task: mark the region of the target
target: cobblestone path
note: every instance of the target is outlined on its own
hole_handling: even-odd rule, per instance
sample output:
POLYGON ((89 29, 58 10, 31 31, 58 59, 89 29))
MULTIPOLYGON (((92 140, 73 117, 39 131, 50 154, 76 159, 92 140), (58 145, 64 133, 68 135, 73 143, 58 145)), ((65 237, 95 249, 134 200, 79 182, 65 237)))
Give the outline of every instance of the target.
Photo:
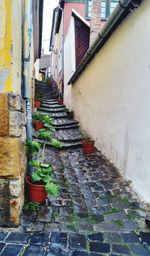
POLYGON ((55 136, 68 143, 64 150, 58 151, 53 149, 47 145, 45 153, 45 158, 47 163, 52 163, 54 170, 54 178, 60 186, 60 196, 56 198, 49 196, 45 204, 40 205, 37 211, 33 212, 23 212, 20 227, 12 229, 1 228, 0 235, 0 255, 5 256, 15 256, 19 255, 26 256, 105 256, 134 255, 145 256, 150 255, 150 231, 146 226, 144 220, 147 213, 142 203, 130 187, 130 182, 125 181, 115 168, 105 159, 101 153, 95 149, 94 155, 89 156, 85 156, 80 147, 80 136, 78 128, 78 122, 68 120, 61 117, 59 119, 57 113, 57 118, 56 125, 60 126, 55 136), (78 147, 75 149, 71 149, 75 142, 78 147), (67 129, 70 124, 71 129, 67 129))

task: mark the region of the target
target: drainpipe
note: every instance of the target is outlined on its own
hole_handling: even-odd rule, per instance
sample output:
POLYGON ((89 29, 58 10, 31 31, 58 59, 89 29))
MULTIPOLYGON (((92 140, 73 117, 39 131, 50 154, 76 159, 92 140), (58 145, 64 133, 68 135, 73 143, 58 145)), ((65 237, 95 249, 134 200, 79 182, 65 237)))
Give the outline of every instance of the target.
POLYGON ((23 58, 22 65, 22 96, 26 103, 27 123, 26 128, 27 140, 32 140, 32 115, 30 99, 29 94, 29 84, 28 79, 29 81, 28 73, 29 75, 30 59, 31 42, 32 26, 32 0, 28 0, 30 1, 26 1, 24 5, 24 12, 23 29, 22 46, 23 44, 22 60, 23 58))
POLYGON ((76 81, 79 76, 81 73, 94 57, 100 50, 111 35, 113 32, 119 25, 123 20, 129 13, 134 11, 134 9, 138 8, 142 1, 143 0, 120 0, 118 4, 114 10, 112 14, 103 28, 98 35, 96 39, 91 46, 87 51, 84 56, 77 69, 69 81, 68 84, 71 84, 76 81))
POLYGON ((62 13, 62 25, 63 23, 62 27, 63 25, 62 38, 62 84, 63 82, 62 87, 62 95, 64 92, 64 13, 63 9, 60 5, 58 6, 62 13))

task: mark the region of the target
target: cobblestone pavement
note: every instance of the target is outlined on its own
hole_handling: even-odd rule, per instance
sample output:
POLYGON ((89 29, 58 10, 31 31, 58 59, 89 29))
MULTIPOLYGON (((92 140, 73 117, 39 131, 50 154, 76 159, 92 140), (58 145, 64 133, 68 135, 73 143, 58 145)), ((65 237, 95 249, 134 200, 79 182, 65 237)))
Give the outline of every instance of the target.
MULTIPOLYGON (((84 155, 81 148, 64 150, 59 151, 46 147, 45 154, 45 159, 47 163, 52 163, 54 170, 54 178, 60 186, 60 196, 55 198, 49 196, 45 204, 40 205, 36 212, 23 211, 21 219, 21 225, 17 228, 11 229, 5 228, 1 228, 0 233, 0 255, 5 256, 31 256, 35 255, 40 256, 115 256, 123 255, 140 256, 146 256, 150 255, 150 231, 146 226, 144 220, 147 213, 142 203, 130 187, 130 182, 124 180, 117 170, 107 161, 99 151, 95 150, 94 154, 89 156, 84 155)), ((38 157, 42 156, 40 151, 38 157)), ((74 135, 78 134, 77 130, 74 135)), ((68 133, 73 136, 72 132, 68 133)))

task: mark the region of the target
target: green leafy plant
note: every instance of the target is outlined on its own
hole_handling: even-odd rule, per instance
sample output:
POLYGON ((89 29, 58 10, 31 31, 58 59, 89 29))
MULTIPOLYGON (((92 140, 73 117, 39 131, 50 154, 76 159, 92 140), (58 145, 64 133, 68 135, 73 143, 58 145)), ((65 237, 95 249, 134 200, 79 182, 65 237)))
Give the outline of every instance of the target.
POLYGON ((41 128, 38 135, 39 138, 45 140, 49 140, 49 142, 52 138, 52 132, 51 131, 47 131, 43 129, 42 130, 41 132, 41 128), (44 131, 43 132, 43 130, 44 130, 44 131))
POLYGON ((27 152, 30 156, 31 155, 37 154, 41 146, 41 144, 35 141, 29 140, 28 140, 25 145, 26 145, 27 152))
POLYGON ((44 124, 54 125, 52 124, 54 124, 53 119, 52 117, 51 119, 51 117, 47 115, 43 115, 43 120, 44 124))
POLYGON ((40 129, 39 132, 38 136, 40 139, 47 140, 51 143, 52 146, 58 149, 62 148, 63 147, 63 143, 57 139, 53 138, 52 135, 53 137, 53 132, 51 131, 47 131, 44 129, 40 129))
POLYGON ((53 138, 51 140, 51 145, 54 146, 54 147, 59 149, 63 147, 63 143, 57 139, 53 138))
POLYGON ((83 140, 87 142, 89 142, 89 143, 94 141, 95 140, 90 137, 91 136, 86 135, 84 137, 83 135, 83 140))
POLYGON ((52 77, 45 77, 45 82, 51 82, 52 81, 52 77))
POLYGON ((67 108, 64 109, 65 112, 69 112, 69 109, 67 108))
POLYGON ((33 202, 28 202, 24 205, 23 209, 26 210, 36 211, 38 209, 39 205, 39 203, 33 202))
POLYGON ((32 118, 33 122, 37 121, 38 120, 42 122, 43 122, 43 117, 44 115, 40 113, 36 112, 35 111, 32 115, 32 118))
POLYGON ((48 194, 54 196, 58 196, 59 194, 59 186, 52 181, 52 176, 51 176, 53 169, 51 164, 44 164, 41 162, 33 160, 32 160, 29 162, 30 166, 34 167, 35 169, 32 173, 31 177, 31 181, 36 184, 43 185, 45 185, 45 189, 48 194))

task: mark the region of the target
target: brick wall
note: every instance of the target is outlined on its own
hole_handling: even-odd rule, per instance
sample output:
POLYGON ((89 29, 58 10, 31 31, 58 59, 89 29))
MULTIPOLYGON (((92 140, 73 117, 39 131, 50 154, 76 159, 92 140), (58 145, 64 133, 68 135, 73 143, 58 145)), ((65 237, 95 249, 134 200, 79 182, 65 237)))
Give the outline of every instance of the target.
POLYGON ((101 24, 101 0, 93 0, 92 3, 91 19, 90 26, 90 47, 96 38, 98 36, 96 35, 100 32, 101 24))

